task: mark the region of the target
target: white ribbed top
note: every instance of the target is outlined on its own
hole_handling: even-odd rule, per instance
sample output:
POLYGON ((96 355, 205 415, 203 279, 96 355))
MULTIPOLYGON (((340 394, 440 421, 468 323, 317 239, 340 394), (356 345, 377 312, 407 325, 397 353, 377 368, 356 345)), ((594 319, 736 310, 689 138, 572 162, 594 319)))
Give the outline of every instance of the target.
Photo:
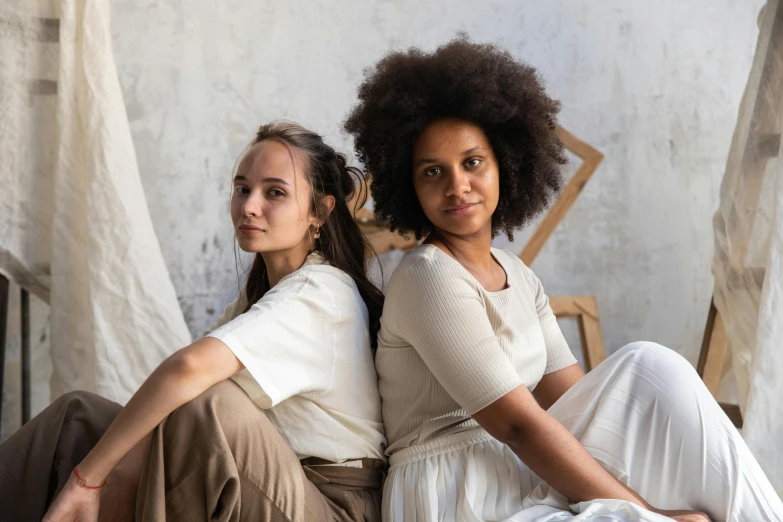
POLYGON ((435 246, 426 244, 414 248, 406 254, 392 276, 388 286, 379 335, 376 359, 384 422, 389 446, 385 452, 389 456, 402 449, 421 444, 431 447, 446 436, 457 432, 482 429, 469 416, 482 409, 521 384, 532 390, 544 375, 576 363, 553 314, 539 279, 517 256, 504 250, 492 249, 493 256, 506 272, 508 286, 503 291, 489 292, 458 262, 435 246))

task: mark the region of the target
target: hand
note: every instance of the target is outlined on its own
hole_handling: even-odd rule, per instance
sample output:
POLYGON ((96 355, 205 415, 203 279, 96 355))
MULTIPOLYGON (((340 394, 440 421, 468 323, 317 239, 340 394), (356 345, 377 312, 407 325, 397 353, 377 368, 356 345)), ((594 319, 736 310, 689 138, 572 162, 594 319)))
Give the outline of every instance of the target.
POLYGON ((710 518, 703 512, 687 510, 656 510, 654 512, 668 517, 679 522, 712 522, 710 518))
POLYGON ((44 517, 43 522, 97 522, 100 504, 100 489, 88 489, 78 485, 76 476, 72 473, 59 495, 55 499, 44 517))

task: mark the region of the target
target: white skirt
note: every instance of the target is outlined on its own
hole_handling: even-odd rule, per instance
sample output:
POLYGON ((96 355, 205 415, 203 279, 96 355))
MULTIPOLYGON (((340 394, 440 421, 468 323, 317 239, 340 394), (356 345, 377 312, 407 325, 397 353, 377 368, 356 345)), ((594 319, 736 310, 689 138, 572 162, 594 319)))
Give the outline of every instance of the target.
MULTIPOLYGON (((739 434, 703 384, 691 365, 674 351, 653 343, 634 343, 619 350, 570 389, 549 411, 576 437, 605 469, 659 509, 694 509, 706 512, 714 521, 783 522, 783 504, 739 434)), ((399 451, 392 456, 383 496, 383 520, 387 522, 481 522, 485 521, 548 522, 572 520, 661 522, 670 520, 631 503, 614 500, 596 500, 569 505, 567 499, 539 479, 508 447, 479 428, 399 451)))

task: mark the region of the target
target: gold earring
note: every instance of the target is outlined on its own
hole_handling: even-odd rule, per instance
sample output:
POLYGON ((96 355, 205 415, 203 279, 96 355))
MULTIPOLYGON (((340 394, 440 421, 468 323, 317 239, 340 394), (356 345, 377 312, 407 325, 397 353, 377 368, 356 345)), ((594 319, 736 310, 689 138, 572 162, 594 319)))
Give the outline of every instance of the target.
POLYGON ((314 235, 313 234, 313 239, 319 239, 320 237, 320 225, 316 225, 316 231, 314 235))

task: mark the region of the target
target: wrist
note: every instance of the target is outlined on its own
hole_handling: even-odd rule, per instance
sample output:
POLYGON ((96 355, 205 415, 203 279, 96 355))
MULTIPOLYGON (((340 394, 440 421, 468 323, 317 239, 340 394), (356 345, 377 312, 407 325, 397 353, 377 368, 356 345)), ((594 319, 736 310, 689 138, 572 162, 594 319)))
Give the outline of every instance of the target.
POLYGON ((632 502, 640 506, 649 511, 656 512, 655 508, 651 505, 639 494, 628 486, 618 481, 620 484, 627 492, 632 498, 631 502, 632 502))
POLYGON ((75 479, 77 484, 84 489, 97 490, 103 487, 106 482, 107 474, 105 474, 91 466, 86 457, 82 462, 75 466, 72 475, 75 479))

